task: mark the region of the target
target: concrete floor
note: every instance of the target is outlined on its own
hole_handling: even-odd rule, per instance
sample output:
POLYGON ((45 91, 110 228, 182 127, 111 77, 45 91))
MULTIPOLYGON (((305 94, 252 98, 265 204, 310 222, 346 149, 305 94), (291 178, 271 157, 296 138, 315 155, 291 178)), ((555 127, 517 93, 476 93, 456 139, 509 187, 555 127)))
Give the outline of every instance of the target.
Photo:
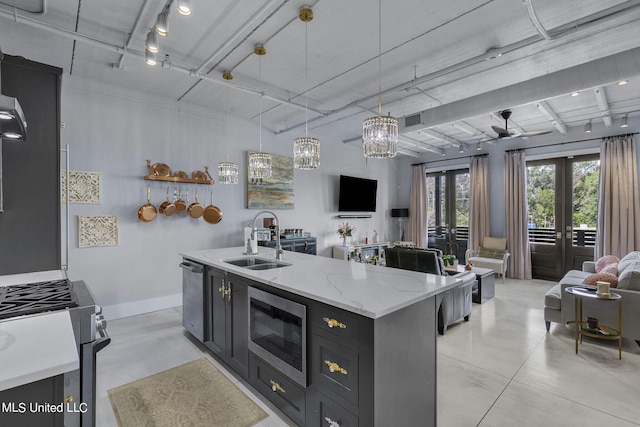
MULTIPOLYGON (((438 427, 490 426, 583 426, 611 427, 640 425, 640 347, 631 339, 624 342, 622 360, 618 360, 617 343, 585 338, 576 356, 574 336, 564 325, 552 324, 550 333, 546 332, 543 317, 544 294, 555 283, 537 280, 526 281, 507 279, 504 285, 501 280, 496 280, 496 297, 482 305, 474 304, 470 321, 457 323, 449 327, 446 335, 438 337, 437 386, 438 427)), ((206 349, 187 336, 181 324, 181 307, 109 322, 108 330, 113 342, 98 354, 97 383, 97 427, 117 426, 105 390, 205 356, 211 360, 271 416, 258 425, 268 427, 296 425, 260 397, 207 353, 206 349)))

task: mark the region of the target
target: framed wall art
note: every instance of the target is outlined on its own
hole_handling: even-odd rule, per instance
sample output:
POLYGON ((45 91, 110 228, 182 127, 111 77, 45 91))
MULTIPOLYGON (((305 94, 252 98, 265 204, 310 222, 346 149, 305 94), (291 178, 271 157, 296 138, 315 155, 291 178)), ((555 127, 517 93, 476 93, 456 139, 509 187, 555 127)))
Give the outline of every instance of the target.
POLYGON ((249 176, 249 155, 253 152, 247 152, 247 209, 294 209, 294 177, 293 158, 284 156, 272 155, 272 177, 258 180, 252 180, 249 176))

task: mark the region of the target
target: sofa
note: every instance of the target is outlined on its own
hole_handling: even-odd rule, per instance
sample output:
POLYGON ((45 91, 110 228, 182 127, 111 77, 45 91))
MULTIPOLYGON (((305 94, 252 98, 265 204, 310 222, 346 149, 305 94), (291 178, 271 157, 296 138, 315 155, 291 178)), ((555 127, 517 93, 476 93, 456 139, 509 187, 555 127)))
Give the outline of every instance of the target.
MULTIPOLYGON (((442 336, 446 333, 448 326, 462 318, 466 321, 469 321, 472 309, 472 294, 475 287, 477 292, 477 281, 474 272, 466 271, 452 276, 461 280, 461 285, 439 295, 438 322, 438 331, 442 336)), ((439 275, 446 275, 444 264, 439 249, 421 249, 397 247, 385 249, 386 267, 397 268, 439 275)))
MULTIPOLYGON (((640 346, 640 251, 634 251, 629 253, 616 263, 611 256, 602 258, 596 262, 592 261, 583 262, 582 270, 572 270, 566 273, 559 283, 553 287, 546 293, 544 303, 544 315, 547 331, 549 331, 551 322, 564 324, 575 319, 575 298, 564 290, 569 286, 584 285, 595 286, 595 280, 607 281, 611 283, 611 291, 622 296, 622 337, 634 339, 640 346), (608 264, 606 258, 610 258, 608 264)), ((598 300, 584 299, 583 304, 583 316, 595 317, 602 324, 614 327, 618 324, 617 311, 609 304, 604 304, 598 300)))

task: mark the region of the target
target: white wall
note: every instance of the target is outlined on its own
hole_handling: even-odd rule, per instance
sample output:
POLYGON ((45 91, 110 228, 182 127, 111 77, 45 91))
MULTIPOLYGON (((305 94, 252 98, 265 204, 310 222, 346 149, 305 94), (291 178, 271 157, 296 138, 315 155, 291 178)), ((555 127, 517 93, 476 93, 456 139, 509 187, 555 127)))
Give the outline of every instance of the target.
MULTIPOLYGON (((238 185, 214 184, 214 202, 223 212, 223 220, 215 226, 180 213, 168 218, 160 215, 151 223, 141 223, 137 217, 137 210, 146 200, 146 184, 151 183, 153 203, 157 206, 165 199, 166 183, 144 181, 147 174, 146 161, 167 163, 174 171, 183 170, 188 173, 209 166, 211 174, 217 179, 217 162, 227 160, 226 112, 206 111, 167 99, 152 98, 146 95, 71 77, 65 75, 62 88, 62 114, 61 145, 70 147, 70 169, 102 173, 102 204, 73 204, 70 208, 70 231, 69 275, 72 280, 85 280, 109 319, 146 312, 181 304, 181 285, 180 252, 211 248, 242 245, 242 228, 258 211, 246 209, 246 151, 258 150, 258 124, 231 117, 229 130, 230 160, 239 164, 242 176, 238 185), (78 215, 112 215, 118 215, 119 239, 117 247, 78 248, 78 215)), ((395 239, 396 224, 390 218, 390 208, 408 206, 408 179, 410 172, 407 160, 364 160, 360 144, 344 144, 340 141, 323 140, 321 134, 316 134, 322 141, 321 166, 317 171, 295 171, 295 209, 276 211, 283 228, 302 228, 318 238, 318 255, 331 257, 331 246, 340 242, 336 231, 342 220, 337 218, 338 176, 342 174, 378 180, 378 209, 371 219, 348 220, 358 228, 357 238, 363 240, 366 233, 371 238, 376 228, 382 241, 395 239)), ((263 151, 291 156, 292 139, 287 136, 277 137, 263 129, 263 151)), ((200 202, 209 205, 209 186, 200 185, 200 202)), ((193 199, 193 185, 189 192, 193 199)))

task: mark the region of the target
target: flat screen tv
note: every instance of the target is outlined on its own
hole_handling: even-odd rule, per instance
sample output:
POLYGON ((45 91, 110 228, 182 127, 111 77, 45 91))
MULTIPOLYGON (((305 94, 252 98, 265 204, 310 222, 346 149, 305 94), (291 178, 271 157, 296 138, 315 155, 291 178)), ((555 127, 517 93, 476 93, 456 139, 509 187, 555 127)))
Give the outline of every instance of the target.
POLYGON ((341 175, 340 178, 338 211, 343 212, 376 212, 377 180, 374 180, 341 175))

